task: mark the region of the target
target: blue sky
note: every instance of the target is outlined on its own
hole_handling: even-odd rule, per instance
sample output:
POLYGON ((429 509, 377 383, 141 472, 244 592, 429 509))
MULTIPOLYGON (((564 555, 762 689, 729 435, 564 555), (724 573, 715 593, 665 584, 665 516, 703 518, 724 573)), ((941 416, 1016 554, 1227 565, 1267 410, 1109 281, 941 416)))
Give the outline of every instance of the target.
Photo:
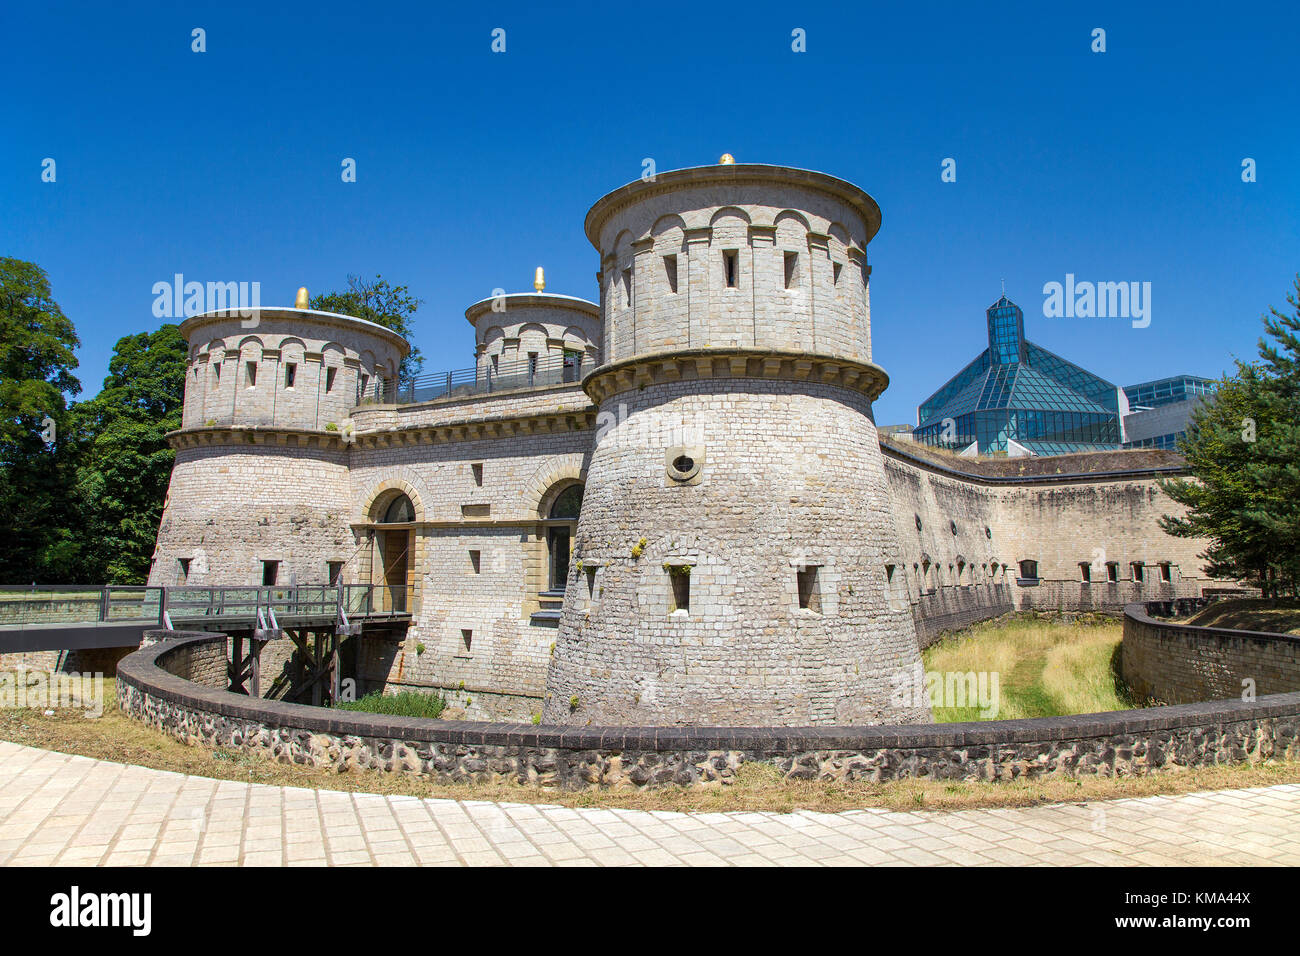
POLYGON ((424 298, 415 337, 431 370, 472 365, 472 331, 462 311, 497 287, 528 291, 536 265, 545 265, 549 291, 596 298, 597 256, 581 232, 585 211, 604 193, 638 177, 647 156, 662 170, 715 162, 718 156, 822 170, 861 185, 881 204, 884 225, 871 245, 874 356, 893 380, 876 407, 879 423, 914 421, 915 406, 985 346, 984 309, 1005 289, 1025 310, 1029 338, 1121 385, 1183 372, 1216 375, 1255 349, 1261 312, 1282 301, 1300 264, 1300 97, 1294 71, 1295 5, 969 4, 592 4, 551 11, 540 5, 473 4, 447 12, 432 4, 241 3, 72 5, 8 3, 0 14, 5 104, 0 151, 0 254, 33 260, 49 271, 56 299, 79 328, 83 398, 96 393, 118 337, 155 326, 152 286, 178 272, 198 281, 260 281, 263 304, 290 304, 300 284, 318 292, 342 286, 348 273, 382 274, 424 298), (1141 330, 1122 319, 1043 318, 1043 284, 1070 273, 1081 280, 1152 282, 1152 324, 1141 330), (357 159, 357 183, 340 181, 342 158, 357 159), (206 29, 207 53, 190 52, 192 28, 206 29), (957 182, 940 182, 943 158, 957 159, 957 182), (1244 157, 1256 159, 1258 182, 1240 181, 1244 157), (1090 52, 1093 28, 1106 29, 1107 52, 1090 52), (506 53, 489 50, 494 27, 506 29, 506 53), (793 28, 806 30, 807 53, 791 52, 793 28), (57 182, 41 182, 43 158, 56 159, 57 182))

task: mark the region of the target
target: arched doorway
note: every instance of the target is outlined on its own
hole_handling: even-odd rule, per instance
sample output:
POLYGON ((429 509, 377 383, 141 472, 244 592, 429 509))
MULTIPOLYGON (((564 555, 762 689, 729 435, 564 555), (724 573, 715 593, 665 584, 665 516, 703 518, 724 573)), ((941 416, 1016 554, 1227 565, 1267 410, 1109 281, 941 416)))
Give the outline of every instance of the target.
POLYGON ((382 587, 376 597, 376 609, 404 613, 411 609, 412 574, 414 542, 414 530, 411 526, 415 519, 415 511, 411 500, 405 494, 399 493, 384 506, 378 521, 377 537, 382 587), (384 527, 391 524, 398 527, 384 527))
POLYGON ((552 592, 561 592, 565 589, 569 573, 571 548, 583 496, 583 485, 575 483, 565 488, 556 496, 547 513, 546 534, 548 561, 548 589, 552 592))

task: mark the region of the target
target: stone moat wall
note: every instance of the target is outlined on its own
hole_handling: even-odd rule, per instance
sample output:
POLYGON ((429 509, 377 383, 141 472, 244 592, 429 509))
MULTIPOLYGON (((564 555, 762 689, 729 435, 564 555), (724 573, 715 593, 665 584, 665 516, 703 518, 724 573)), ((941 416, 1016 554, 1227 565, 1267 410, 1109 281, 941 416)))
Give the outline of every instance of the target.
POLYGON ((1123 677, 1138 697, 1177 705, 1194 701, 1242 699, 1243 695, 1259 696, 1286 693, 1300 688, 1300 636, 1193 626, 1154 619, 1138 604, 1126 610, 1122 656, 1123 677))
MULTIPOLYGON (((883 781, 911 777, 951 780, 1009 780, 1018 778, 1137 775, 1234 762, 1300 758, 1300 692, 1276 693, 1249 702, 1236 699, 1068 717, 939 725, 777 728, 585 727, 427 720, 331 710, 244 697, 185 679, 189 666, 201 680, 220 655, 225 636, 155 632, 162 642, 141 648, 119 664, 118 700, 125 713, 179 739, 197 744, 247 749, 284 762, 343 771, 367 769, 408 773, 448 782, 502 780, 572 789, 726 784, 744 762, 775 765, 790 779, 883 781)), ((1126 630, 1151 626, 1141 608, 1126 610, 1126 630)))

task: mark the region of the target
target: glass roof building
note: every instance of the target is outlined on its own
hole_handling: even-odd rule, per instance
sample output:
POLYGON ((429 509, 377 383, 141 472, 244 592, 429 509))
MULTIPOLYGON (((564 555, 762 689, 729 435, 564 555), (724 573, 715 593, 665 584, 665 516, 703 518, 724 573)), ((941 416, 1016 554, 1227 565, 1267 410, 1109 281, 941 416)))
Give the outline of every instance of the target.
POLYGON ((917 442, 964 451, 976 442, 978 454, 1017 452, 1016 445, 1038 456, 1120 448, 1121 436, 1120 390, 1113 384, 1026 340, 1022 310, 1004 295, 987 310, 989 347, 918 407, 918 424, 912 435, 917 442))
POLYGON ((1210 394, 1215 390, 1217 383, 1213 380, 1201 377, 1188 375, 1181 375, 1124 387, 1131 409, 1146 408, 1153 408, 1184 401, 1210 394))

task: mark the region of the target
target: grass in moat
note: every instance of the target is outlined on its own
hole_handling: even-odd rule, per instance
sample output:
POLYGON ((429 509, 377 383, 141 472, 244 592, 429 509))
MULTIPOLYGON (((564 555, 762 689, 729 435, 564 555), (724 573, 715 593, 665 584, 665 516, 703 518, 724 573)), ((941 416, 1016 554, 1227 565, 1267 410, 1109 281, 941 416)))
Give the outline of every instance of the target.
POLYGON ((105 681, 104 711, 100 718, 87 718, 81 710, 59 709, 51 716, 34 709, 0 710, 0 739, 55 751, 191 775, 266 785, 450 799, 550 804, 568 806, 693 812, 756 811, 789 812, 804 810, 831 812, 862 808, 953 810, 1103 800, 1300 782, 1300 761, 1190 769, 1145 777, 1025 780, 996 783, 902 780, 885 783, 786 781, 771 764, 742 765, 733 784, 648 790, 623 789, 573 792, 509 783, 445 784, 413 776, 369 771, 346 773, 281 763, 242 750, 189 745, 136 722, 117 710, 115 681, 105 681))
POLYGON ((1293 599, 1227 599, 1214 602, 1186 620, 1190 624, 1198 626, 1278 633, 1300 634, 1300 601, 1293 599))
POLYGON ((929 647, 922 655, 925 671, 936 674, 934 720, 939 723, 984 720, 1002 720, 1112 711, 1137 707, 1119 673, 1119 655, 1123 627, 1118 620, 1102 616, 1082 618, 1072 622, 1017 615, 971 626, 929 647), (982 707, 954 695, 954 689, 970 690, 971 683, 956 680, 956 675, 982 675, 979 686, 989 692, 982 707), (944 693, 937 692, 941 681, 944 693))
POLYGON ((447 707, 447 702, 441 694, 410 691, 403 691, 395 694, 370 693, 355 701, 335 703, 336 709, 400 716, 437 719, 447 707))

